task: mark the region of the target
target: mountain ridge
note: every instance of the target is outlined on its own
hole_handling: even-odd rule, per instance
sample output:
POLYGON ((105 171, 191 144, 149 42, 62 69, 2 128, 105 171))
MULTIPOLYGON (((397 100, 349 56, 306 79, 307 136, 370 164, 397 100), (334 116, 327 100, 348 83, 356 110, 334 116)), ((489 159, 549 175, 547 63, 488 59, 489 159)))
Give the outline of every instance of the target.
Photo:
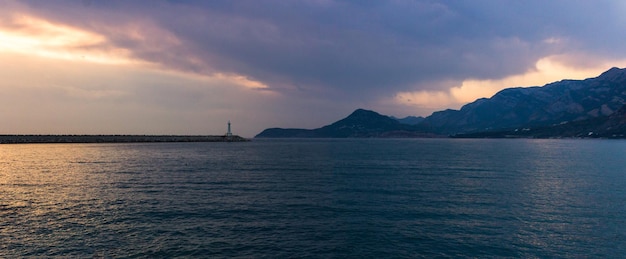
MULTIPOLYGON (((603 120, 617 111, 625 112, 626 98, 626 70, 614 67, 596 77, 579 80, 564 79, 541 86, 505 88, 489 98, 481 98, 463 106, 458 110, 449 109, 435 112, 426 118, 414 117, 420 121, 416 124, 406 123, 410 117, 399 119, 383 115, 370 110, 358 109, 345 118, 317 129, 295 129, 269 128, 258 134, 255 138, 289 137, 312 138, 387 137, 426 137, 459 136, 485 132, 506 132, 511 129, 548 128, 566 124, 580 122, 579 124, 607 123, 603 120)), ((555 129, 549 132, 559 132, 555 129)), ((594 128, 588 124, 587 128, 594 128)))
POLYGON ((390 117, 398 121, 403 124, 416 125, 422 122, 425 118, 421 116, 407 116, 403 118, 398 118, 391 116, 390 117))
POLYGON ((489 98, 481 98, 471 103, 465 105, 458 110, 447 110, 435 112, 424 119, 422 123, 429 126, 438 133, 451 134, 478 132, 506 128, 546 125, 570 121, 574 121, 609 115, 623 106, 626 102, 626 70, 613 67, 597 77, 580 80, 573 80, 567 79, 547 84, 541 87, 517 87, 504 89, 489 98))
POLYGON ((390 138, 395 137, 399 138, 408 137, 428 137, 431 135, 424 129, 418 126, 401 123, 396 119, 378 113, 373 111, 359 108, 345 118, 328 125, 314 129, 297 129, 269 128, 256 135, 255 138, 371 138, 375 137, 380 138, 390 138))
POLYGON ((553 125, 534 128, 526 128, 510 130, 506 130, 482 132, 454 135, 455 138, 626 138, 626 104, 622 108, 608 116, 604 116, 578 121, 565 122, 557 125, 553 125))

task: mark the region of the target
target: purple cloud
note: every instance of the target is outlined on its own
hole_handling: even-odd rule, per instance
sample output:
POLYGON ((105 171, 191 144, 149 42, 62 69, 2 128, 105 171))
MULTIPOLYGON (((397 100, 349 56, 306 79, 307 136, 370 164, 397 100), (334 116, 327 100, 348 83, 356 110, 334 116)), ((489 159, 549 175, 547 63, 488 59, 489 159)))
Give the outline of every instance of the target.
POLYGON ((58 22, 78 27, 105 35, 113 46, 128 49, 135 58, 155 63, 169 69, 209 75, 216 73, 241 75, 263 83, 273 90, 295 97, 320 98, 330 101, 354 102, 371 101, 390 96, 400 91, 440 90, 467 79, 498 79, 532 70, 537 60, 545 56, 566 53, 581 53, 602 58, 626 58, 623 42, 626 32, 622 28, 625 21, 621 14, 626 7, 615 1, 456 1, 450 2, 405 0, 375 1, 310 0, 306 1, 250 0, 243 1, 27 1, 29 11, 58 22))

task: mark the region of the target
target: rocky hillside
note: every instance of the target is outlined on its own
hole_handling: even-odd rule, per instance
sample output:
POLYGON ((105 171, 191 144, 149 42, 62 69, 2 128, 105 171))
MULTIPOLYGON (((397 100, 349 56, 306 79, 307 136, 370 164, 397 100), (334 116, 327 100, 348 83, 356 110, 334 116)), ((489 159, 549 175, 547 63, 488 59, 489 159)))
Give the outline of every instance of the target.
POLYGON ((533 128, 522 128, 511 130, 496 131, 472 133, 455 135, 454 137, 461 138, 626 138, 626 105, 609 116, 604 116, 583 120, 564 123, 556 125, 533 128))
POLYGON ((382 115, 372 111, 358 109, 346 118, 329 125, 316 129, 288 129, 276 128, 266 129, 255 137, 260 138, 292 137, 307 138, 387 137, 427 137, 447 135, 485 137, 515 136, 520 137, 580 137, 591 132, 599 137, 619 137, 623 132, 625 120, 621 114, 626 114, 623 107, 626 103, 626 69, 612 68, 597 77, 583 80, 563 80, 540 87, 512 88, 502 90, 490 98, 482 98, 464 106, 459 110, 448 110, 436 112, 427 118, 409 117, 402 120, 382 115))
POLYGON ((332 124, 316 129, 290 129, 274 128, 266 129, 254 138, 357 138, 380 137, 427 137, 433 134, 425 134, 426 130, 421 127, 401 123, 397 120, 370 110, 358 109, 347 117, 332 124))
POLYGON ((492 97, 480 99, 464 106, 459 110, 447 110, 433 113, 420 124, 424 127, 428 126, 438 133, 449 134, 491 131, 499 129, 542 126, 572 121, 578 121, 610 115, 626 103, 626 69, 612 68, 597 77, 583 80, 564 80, 546 85, 542 87, 511 88, 500 91, 492 97))

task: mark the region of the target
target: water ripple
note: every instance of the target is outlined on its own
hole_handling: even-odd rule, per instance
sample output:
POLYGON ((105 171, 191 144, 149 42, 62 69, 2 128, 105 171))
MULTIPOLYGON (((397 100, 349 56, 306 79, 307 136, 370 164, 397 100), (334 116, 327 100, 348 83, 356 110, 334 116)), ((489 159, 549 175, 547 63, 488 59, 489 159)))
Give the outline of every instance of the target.
POLYGON ((326 140, 304 141, 278 140, 243 143, 205 143, 26 145, 1 146, 0 161, 0 257, 172 258, 293 257, 398 257, 402 258, 463 257, 619 257, 626 253, 626 205, 626 181, 624 176, 626 141, 450 140, 326 140))

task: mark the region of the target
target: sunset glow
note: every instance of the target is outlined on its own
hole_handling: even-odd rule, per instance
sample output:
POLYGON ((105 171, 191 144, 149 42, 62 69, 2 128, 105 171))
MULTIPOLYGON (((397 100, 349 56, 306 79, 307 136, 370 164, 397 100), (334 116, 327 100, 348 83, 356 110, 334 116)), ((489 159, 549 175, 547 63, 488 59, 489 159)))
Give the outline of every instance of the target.
POLYGON ((483 2, 383 1, 367 4, 360 1, 262 1, 257 4, 222 1, 23 1, 0 1, 0 91, 0 119, 11 122, 0 125, 0 133, 121 133, 200 134, 223 131, 224 123, 230 120, 243 136, 252 136, 269 127, 318 127, 334 121, 358 108, 368 109, 396 117, 425 116, 442 109, 456 109, 479 98, 489 97, 505 88, 537 86, 567 78, 580 79, 596 76, 612 67, 626 67, 626 50, 623 43, 624 4, 615 2, 601 4, 582 2, 564 4, 559 2, 541 3, 483 2))
POLYGON ((499 91, 511 87, 538 86, 542 86, 546 84, 564 79, 583 79, 597 76, 606 70, 606 68, 612 64, 626 66, 626 60, 616 61, 606 61, 588 62, 594 65, 589 67, 575 67, 569 66, 564 61, 571 60, 571 57, 563 56, 548 56, 537 61, 535 67, 523 74, 515 75, 500 79, 492 79, 484 80, 470 79, 464 80, 460 86, 454 86, 446 91, 427 91, 401 92, 397 94, 395 98, 396 102, 404 105, 420 107, 430 109, 460 108, 461 105, 468 103, 480 98, 487 98, 492 96, 499 91))
POLYGON ((107 48, 107 42, 105 37, 97 34, 61 25, 56 24, 40 19, 23 15, 14 15, 9 23, 0 24, 0 52, 13 52, 39 56, 56 59, 77 60, 99 63, 112 64, 119 64, 128 63, 131 61, 127 58, 129 51, 118 48, 107 48))
POLYGON ((244 86, 248 88, 255 89, 266 89, 269 87, 261 82, 252 80, 251 80, 244 76, 238 75, 227 75, 220 73, 217 74, 212 76, 218 80, 222 80, 229 81, 238 85, 244 86))
POLYGON ((622 258, 626 252, 626 226, 621 215, 626 215, 626 159, 626 1, 495 0, 0 0, 0 258, 301 258, 427 258, 438 257, 485 258, 622 258))

